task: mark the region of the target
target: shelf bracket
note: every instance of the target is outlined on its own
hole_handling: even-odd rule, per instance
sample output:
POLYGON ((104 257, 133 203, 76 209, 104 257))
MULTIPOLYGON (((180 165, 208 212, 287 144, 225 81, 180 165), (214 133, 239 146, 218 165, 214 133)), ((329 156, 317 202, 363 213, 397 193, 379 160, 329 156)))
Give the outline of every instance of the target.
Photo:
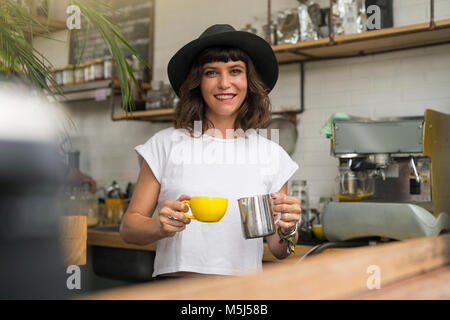
POLYGON ((333 1, 335 0, 330 0, 330 4, 328 21, 329 35, 329 45, 331 45, 331 46, 335 44, 334 35, 333 16, 333 1))
POLYGON ((305 80, 304 73, 305 75, 304 68, 304 62, 300 62, 300 82, 301 80, 300 87, 300 109, 298 113, 303 113, 304 109, 304 89, 305 85, 304 84, 305 80))
POLYGON ((111 120, 114 121, 118 121, 114 118, 115 110, 115 91, 114 93, 115 87, 114 82, 112 82, 111 87, 110 108, 111 106, 111 120))
POLYGON ((429 28, 430 30, 434 30, 436 27, 434 16, 435 10, 435 5, 434 0, 430 0, 430 24, 429 28))

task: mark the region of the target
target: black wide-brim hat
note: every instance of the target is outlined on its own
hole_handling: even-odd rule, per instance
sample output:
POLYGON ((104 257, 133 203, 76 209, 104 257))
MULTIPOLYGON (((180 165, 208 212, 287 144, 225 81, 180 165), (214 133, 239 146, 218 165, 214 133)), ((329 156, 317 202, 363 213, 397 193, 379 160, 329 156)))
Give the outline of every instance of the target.
POLYGON ((168 75, 170 83, 175 92, 180 95, 179 91, 181 86, 187 77, 190 71, 195 58, 199 54, 207 48, 217 46, 225 46, 234 47, 243 50, 251 59, 255 67, 258 74, 268 90, 271 91, 277 82, 278 76, 278 63, 275 55, 271 47, 267 41, 256 35, 245 31, 237 31, 231 26, 227 24, 216 24, 207 29, 196 39, 183 46, 170 60, 168 66, 168 75))

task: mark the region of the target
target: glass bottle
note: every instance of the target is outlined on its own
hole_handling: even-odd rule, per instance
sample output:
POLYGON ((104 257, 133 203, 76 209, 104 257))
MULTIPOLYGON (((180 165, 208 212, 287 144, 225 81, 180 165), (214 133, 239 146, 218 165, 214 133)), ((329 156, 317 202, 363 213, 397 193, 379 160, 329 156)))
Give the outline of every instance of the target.
POLYGON ((306 211, 309 210, 309 194, 308 190, 307 181, 305 180, 293 180, 291 184, 291 188, 290 195, 299 198, 302 211, 306 211))
POLYGON ((87 216, 87 223, 88 227, 96 226, 98 223, 98 203, 97 199, 94 194, 91 193, 90 188, 90 184, 85 182, 82 186, 81 199, 80 199, 83 207, 82 210, 83 214, 87 216))
POLYGON ((67 201, 65 214, 69 216, 74 216, 83 215, 83 204, 81 198, 80 186, 72 184, 67 186, 66 197, 67 201))
POLYGON ((302 211, 300 220, 298 223, 300 233, 300 237, 299 239, 307 241, 311 239, 312 235, 312 227, 310 223, 310 219, 309 196, 309 192, 307 182, 306 180, 293 180, 291 187, 291 195, 299 198, 300 202, 300 206, 302 211))
POLYGON ((69 216, 76 215, 78 210, 78 195, 75 189, 75 186, 70 185, 66 185, 64 188, 64 198, 65 200, 63 205, 64 207, 64 215, 69 216))

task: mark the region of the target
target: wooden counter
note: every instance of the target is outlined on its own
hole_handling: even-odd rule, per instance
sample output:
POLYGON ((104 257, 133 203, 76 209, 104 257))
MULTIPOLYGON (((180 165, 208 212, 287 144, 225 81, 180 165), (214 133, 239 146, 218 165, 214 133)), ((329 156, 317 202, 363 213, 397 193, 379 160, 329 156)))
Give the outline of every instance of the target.
POLYGON ((143 246, 130 244, 124 242, 120 235, 118 231, 104 231, 98 230, 94 228, 89 228, 87 238, 87 244, 92 245, 110 247, 129 249, 141 250, 152 251, 156 251, 156 242, 148 245, 143 246))
MULTIPOLYGON (((268 264, 262 272, 240 277, 220 276, 200 276, 143 284, 104 291, 85 297, 89 299, 177 299, 200 300, 225 299, 229 300, 292 299, 450 299, 450 234, 434 237, 392 242, 371 246, 334 251, 333 254, 321 254, 307 258, 299 263, 280 263, 268 264), (380 289, 373 288, 373 277, 378 274, 380 289), (372 285, 372 290, 367 289, 372 285)), ((94 241, 90 235, 90 241, 94 241)))
MULTIPOLYGON (((90 245, 110 247, 139 250, 156 251, 157 242, 151 244, 142 246, 125 243, 117 231, 104 231, 93 229, 88 229, 87 244, 90 245)), ((312 246, 300 245, 296 246, 295 254, 292 255, 285 259, 280 260, 273 256, 266 242, 264 245, 263 262, 284 263, 296 263, 312 246)), ((349 250, 351 249, 334 248, 332 249, 328 249, 324 252, 328 255, 349 250)))

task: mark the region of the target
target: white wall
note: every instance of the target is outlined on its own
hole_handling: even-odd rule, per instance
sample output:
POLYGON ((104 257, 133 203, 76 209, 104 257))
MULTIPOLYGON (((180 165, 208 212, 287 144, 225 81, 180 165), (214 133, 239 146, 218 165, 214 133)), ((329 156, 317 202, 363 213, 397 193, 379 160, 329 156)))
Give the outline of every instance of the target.
MULTIPOLYGON (((67 30, 62 30, 53 33, 50 38, 37 37, 33 39, 33 45, 35 49, 44 54, 44 55, 53 66, 57 68, 66 66, 69 62, 69 52, 70 48, 68 38, 68 34, 67 30)), ((65 23, 66 19, 66 9, 69 4, 69 0, 51 0, 48 14, 50 19, 61 21, 65 23)), ((47 61, 45 65, 48 65, 47 61)))
MULTIPOLYGON (((307 63, 305 67, 305 112, 299 116, 297 149, 292 157, 301 166, 294 178, 309 180, 312 206, 316 206, 320 196, 331 196, 333 192, 333 182, 337 172, 337 160, 329 155, 329 141, 319 134, 320 128, 333 112, 343 111, 356 116, 377 117, 422 115, 426 108, 433 108, 450 114, 450 45, 439 46, 358 58, 334 60, 307 63)), ((70 104, 69 109, 79 131, 73 134, 73 144, 81 150, 81 169, 98 181, 100 185, 109 184, 114 179, 125 187, 127 182, 137 180, 138 167, 133 147, 144 142, 156 132, 169 124, 154 124, 135 121, 111 122, 107 103, 79 102, 70 104)), ((265 24, 267 0, 192 0, 188 1, 174 0, 156 0, 154 55, 154 79, 167 81, 166 69, 169 59, 182 45, 196 37, 208 26, 215 23, 228 23, 238 28, 244 27, 246 23, 252 23, 256 26, 265 24)), ((298 64, 282 65, 278 83, 271 95, 274 107, 286 106, 299 107, 300 75, 298 64)), ((429 0, 394 0, 394 25, 398 26, 426 22, 429 18, 429 0)), ((450 0, 436 0, 436 19, 450 18, 450 0)), ((277 10, 296 6, 297 0, 272 1, 273 13, 277 10)), ((319 3, 329 3, 325 0, 319 3)))

